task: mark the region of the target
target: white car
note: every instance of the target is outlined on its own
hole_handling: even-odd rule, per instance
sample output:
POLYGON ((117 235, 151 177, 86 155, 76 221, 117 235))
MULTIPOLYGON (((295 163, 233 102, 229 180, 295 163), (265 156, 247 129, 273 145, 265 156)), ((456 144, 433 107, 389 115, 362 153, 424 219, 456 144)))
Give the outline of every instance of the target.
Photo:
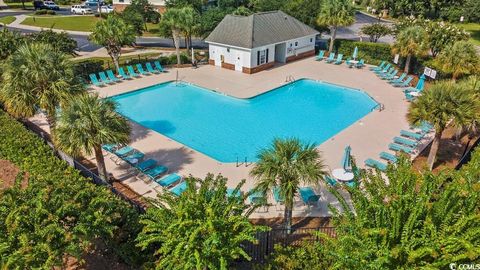
POLYGON ((75 6, 71 6, 71 13, 74 14, 80 14, 84 15, 87 14, 91 14, 93 13, 91 9, 88 7, 84 5, 73 5, 75 6))
POLYGON ((110 13, 114 11, 113 7, 110 5, 103 5, 105 6, 101 6, 99 11, 97 8, 98 13, 99 12, 104 13, 110 13))
POLYGON ((57 5, 52 1, 44 1, 43 4, 47 9, 52 10, 58 10, 60 9, 58 5, 57 5))

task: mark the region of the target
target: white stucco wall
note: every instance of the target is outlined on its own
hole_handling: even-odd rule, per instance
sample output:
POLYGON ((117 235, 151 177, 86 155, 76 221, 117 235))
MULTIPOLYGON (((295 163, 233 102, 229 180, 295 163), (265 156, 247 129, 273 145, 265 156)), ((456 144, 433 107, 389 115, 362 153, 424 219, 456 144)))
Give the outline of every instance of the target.
POLYGON ((286 57, 297 55, 301 53, 310 51, 314 49, 315 47, 315 35, 311 35, 313 36, 308 36, 297 39, 286 41, 287 47, 286 53, 286 57))
POLYGON ((250 60, 251 62, 251 67, 255 67, 258 66, 257 63, 257 52, 259 51, 268 49, 268 62, 265 63, 267 63, 274 62, 275 58, 275 45, 273 44, 271 45, 269 45, 256 48, 253 48, 251 52, 251 56, 250 60))
POLYGON ((250 68, 250 52, 249 50, 232 47, 216 44, 209 44, 209 58, 215 61, 215 65, 221 66, 220 57, 222 54, 224 58, 224 62, 235 65, 239 61, 242 67, 250 68))

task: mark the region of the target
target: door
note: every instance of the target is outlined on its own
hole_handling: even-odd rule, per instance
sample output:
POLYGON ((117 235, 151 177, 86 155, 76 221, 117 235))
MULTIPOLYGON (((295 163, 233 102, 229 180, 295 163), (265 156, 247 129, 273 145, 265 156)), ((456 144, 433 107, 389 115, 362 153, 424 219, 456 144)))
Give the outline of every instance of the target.
POLYGON ((238 52, 235 60, 235 70, 238 71, 242 71, 242 66, 243 68, 242 63, 241 54, 239 53, 238 52))
POLYGON ((215 55, 215 66, 221 66, 222 64, 222 56, 218 51, 215 55))

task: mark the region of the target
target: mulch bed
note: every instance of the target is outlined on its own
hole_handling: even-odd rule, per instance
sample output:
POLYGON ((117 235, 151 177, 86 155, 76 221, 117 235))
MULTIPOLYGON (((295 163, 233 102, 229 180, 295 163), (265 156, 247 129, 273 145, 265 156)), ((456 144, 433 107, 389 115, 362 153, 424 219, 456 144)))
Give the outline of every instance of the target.
MULTIPOLYGON (((13 186, 14 186, 16 180, 19 173, 21 172, 19 168, 11 162, 7 160, 0 160, 0 190, 3 189, 9 188, 13 186)), ((24 188, 28 185, 28 174, 24 174, 24 175, 23 179, 21 183, 21 187, 24 188)))

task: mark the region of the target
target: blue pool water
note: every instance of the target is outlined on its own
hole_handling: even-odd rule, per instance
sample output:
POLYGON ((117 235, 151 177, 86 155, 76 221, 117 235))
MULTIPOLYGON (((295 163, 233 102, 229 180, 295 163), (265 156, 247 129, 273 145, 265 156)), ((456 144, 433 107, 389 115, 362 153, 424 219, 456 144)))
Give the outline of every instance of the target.
POLYGON ((320 144, 371 112, 378 105, 371 97, 360 91, 331 84, 303 79, 249 99, 239 99, 189 84, 177 85, 173 82, 156 85, 136 91, 112 97, 119 105, 119 112, 133 121, 162 134, 222 162, 235 162, 237 158, 241 161, 255 161, 259 149, 269 146, 275 137, 285 138, 296 137, 306 142, 320 144))

